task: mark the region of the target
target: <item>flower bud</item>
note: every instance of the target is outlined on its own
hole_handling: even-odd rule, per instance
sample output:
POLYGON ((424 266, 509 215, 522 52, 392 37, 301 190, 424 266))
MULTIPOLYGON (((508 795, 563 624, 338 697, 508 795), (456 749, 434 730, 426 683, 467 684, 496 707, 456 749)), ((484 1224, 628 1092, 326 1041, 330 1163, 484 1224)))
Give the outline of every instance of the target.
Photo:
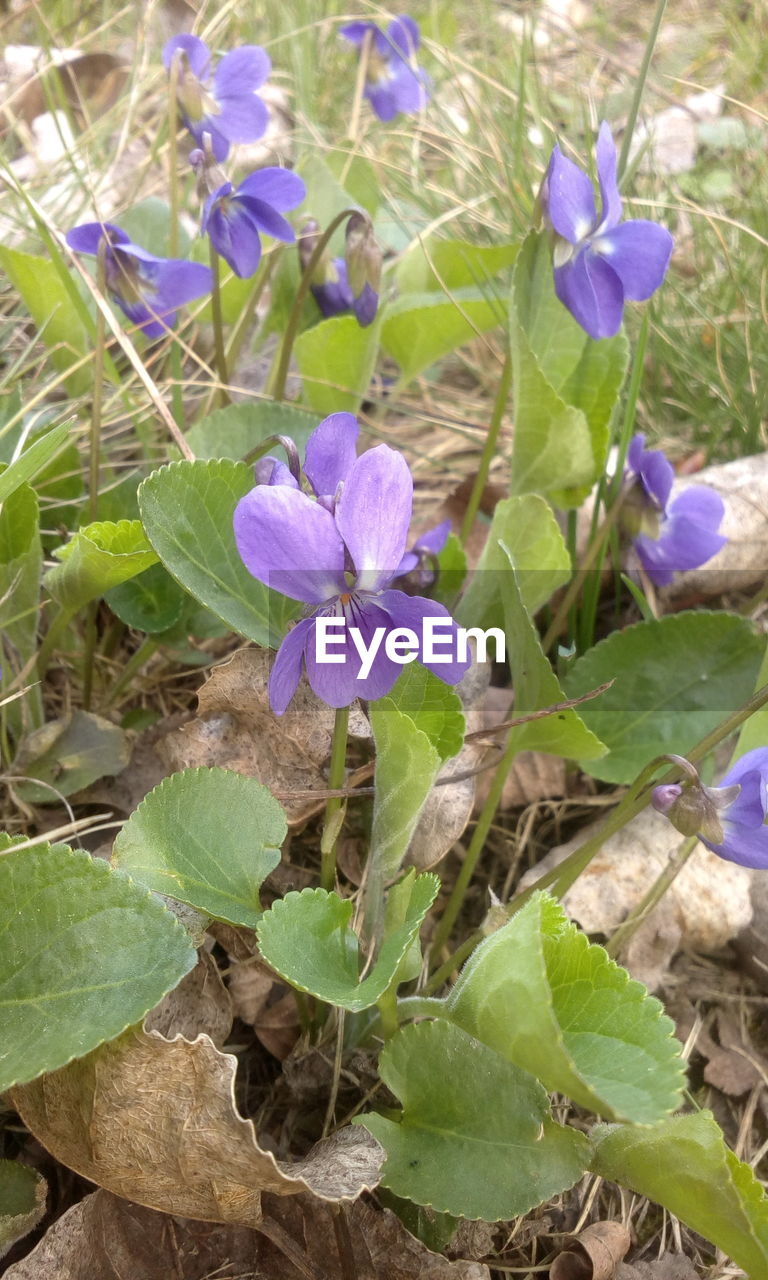
POLYGON ((362 295, 367 286, 378 298, 383 257, 382 252, 375 239, 371 220, 365 213, 355 212, 349 218, 346 229, 345 257, 349 284, 353 294, 356 298, 362 295))
POLYGON ((678 784, 659 785, 652 791, 651 804, 658 812, 663 813, 677 830, 685 836, 699 835, 712 844, 722 844, 724 835, 720 812, 729 807, 740 793, 740 787, 710 788, 698 783, 691 782, 682 785, 678 784))

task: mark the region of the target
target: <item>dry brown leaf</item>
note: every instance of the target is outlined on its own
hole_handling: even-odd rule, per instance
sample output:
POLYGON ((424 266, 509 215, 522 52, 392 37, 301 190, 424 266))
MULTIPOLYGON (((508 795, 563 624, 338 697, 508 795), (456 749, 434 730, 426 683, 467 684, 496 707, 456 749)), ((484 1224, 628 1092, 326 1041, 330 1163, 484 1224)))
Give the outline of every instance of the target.
POLYGON ((764 1079, 764 1073, 760 1068, 758 1052, 746 1037, 738 1020, 728 1011, 721 1009, 716 1014, 718 1045, 708 1035, 704 1041, 700 1032, 695 1047, 709 1059, 704 1071, 705 1080, 723 1092, 735 1097, 743 1095, 764 1079))
POLYGON ((602 1221, 591 1224, 571 1240, 555 1260, 550 1270, 550 1280, 613 1280, 618 1266, 630 1248, 631 1242, 630 1233, 623 1224, 612 1221, 602 1221))
MULTIPOLYGON (((537 800, 565 795, 565 760, 538 752, 522 751, 516 756, 506 778, 499 806, 500 811, 524 806, 537 800)), ((487 690, 482 705, 480 727, 489 728, 504 722, 510 714, 510 690, 491 685, 487 690)), ((478 776, 475 804, 475 810, 479 811, 487 798, 494 772, 491 768, 478 776)), ((505 740, 501 734, 488 739, 498 744, 500 748, 505 740)))
POLYGON ((145 1019, 145 1030, 156 1031, 167 1040, 180 1035, 191 1041, 204 1030, 216 1046, 221 1046, 229 1036, 233 1019, 232 1001, 215 962, 208 952, 200 951, 196 965, 145 1019))
MULTIPOLYGON (((52 1226, 34 1251, 7 1271, 8 1280, 127 1280, 266 1280, 343 1280, 333 1208, 302 1194, 287 1201, 266 1195, 261 1229, 206 1223, 165 1215, 99 1190, 73 1207, 52 1226)), ((489 1272, 483 1264, 446 1261, 410 1236, 394 1214, 358 1202, 347 1208, 341 1230, 345 1227, 356 1280, 488 1280, 489 1272)))
MULTIPOLYGON (((199 717, 166 737, 157 748, 172 770, 203 766, 221 766, 256 778, 281 798, 290 825, 299 824, 318 807, 316 801, 290 797, 296 791, 324 789, 327 785, 326 763, 329 759, 335 713, 314 695, 306 682, 302 681, 286 713, 278 719, 269 707, 267 688, 272 657, 267 649, 240 649, 226 662, 215 668, 198 695, 199 717)), ((358 707, 353 706, 350 717, 351 736, 370 737, 369 724, 358 707)))
POLYGON ((682 1255, 673 1255, 665 1252, 660 1258, 653 1261, 630 1264, 623 1263, 619 1266, 616 1276, 616 1280, 699 1280, 699 1274, 690 1260, 682 1255))
POLYGON ((0 1259, 4 1258, 14 1244, 32 1231, 40 1222, 46 1213, 48 1186, 46 1181, 39 1172, 27 1166, 18 1167, 17 1163, 2 1159, 0 1163, 8 1172, 8 1183, 3 1175, 0 1180, 4 1184, 1 1191, 5 1192, 9 1181, 11 1187, 16 1187, 16 1178, 29 1179, 34 1183, 33 1204, 31 1208, 21 1209, 15 1195, 11 1194, 9 1201, 3 1196, 3 1208, 0 1208, 0 1259))
POLYGON ((101 1186, 138 1203, 167 1212, 210 1221, 255 1225, 260 1219, 260 1193, 265 1190, 288 1196, 307 1189, 325 1200, 354 1198, 377 1183, 384 1151, 362 1127, 347 1127, 314 1147, 307 1157, 293 1164, 281 1163, 259 1146, 253 1124, 238 1114, 234 1099, 235 1057, 219 1052, 206 1034, 191 1042, 178 1038, 168 1042, 158 1033, 131 1029, 115 1040, 59 1070, 13 1090, 13 1101, 33 1135, 61 1162, 101 1186))
POLYGON ((275 974, 256 958, 243 962, 236 962, 230 968, 228 981, 235 1012, 242 1021, 252 1026, 259 1041, 272 1055, 281 1061, 285 1059, 294 1047, 301 1030, 296 1002, 292 989, 276 979, 275 974))

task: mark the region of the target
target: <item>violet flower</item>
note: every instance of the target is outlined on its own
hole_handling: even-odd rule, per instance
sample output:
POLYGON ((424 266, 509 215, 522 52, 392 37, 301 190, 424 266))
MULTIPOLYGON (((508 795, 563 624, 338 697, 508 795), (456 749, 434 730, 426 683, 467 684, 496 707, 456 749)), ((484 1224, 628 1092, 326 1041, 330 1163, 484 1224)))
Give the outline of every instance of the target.
POLYGON ((390 122, 398 113, 417 114, 425 107, 429 98, 427 74, 414 63, 415 55, 420 43, 420 35, 417 23, 408 15, 393 18, 385 32, 372 21, 355 21, 340 28, 340 35, 362 49, 367 38, 369 45, 364 94, 378 118, 384 122, 390 122))
POLYGON ((592 182, 584 172, 555 145, 541 191, 543 215, 556 234, 554 249, 554 278, 556 295, 590 337, 597 339, 615 336, 621 325, 625 300, 646 301, 664 281, 674 242, 667 229, 649 220, 631 220, 621 223, 622 203, 616 179, 616 150, 608 124, 601 123, 596 148, 596 163, 601 196, 601 213, 596 211, 592 182))
POLYGON ((292 243, 296 234, 281 213, 300 204, 306 195, 305 184, 297 174, 280 167, 267 167, 250 174, 235 191, 231 182, 225 182, 205 200, 202 219, 202 233, 207 232, 216 251, 240 278, 248 278, 256 272, 261 258, 261 234, 266 233, 283 242, 292 243))
POLYGON ((685 825, 690 828, 690 813, 696 806, 696 791, 700 792, 700 806, 704 821, 720 829, 715 831, 698 829, 699 838, 711 851, 726 860, 751 868, 768 870, 768 747, 760 747, 746 752, 726 774, 717 788, 688 786, 675 784, 656 787, 652 794, 652 806, 668 817, 678 829, 678 808, 683 802, 685 825))
POLYGON ((200 147, 204 147, 204 134, 209 133, 215 159, 220 162, 226 158, 231 143, 245 143, 257 141, 265 132, 269 119, 267 107, 255 92, 266 80, 271 70, 271 62, 265 51, 258 46, 248 45, 232 50, 223 56, 212 74, 210 51, 202 40, 187 33, 172 37, 163 49, 163 64, 169 71, 177 58, 177 98, 184 123, 200 147))
POLYGON ((707 486, 693 485, 670 501, 674 473, 671 465, 661 450, 644 449, 644 435, 639 433, 633 437, 628 450, 626 475, 634 484, 625 498, 622 510, 622 522, 632 537, 634 546, 643 568, 654 585, 662 587, 671 583, 674 573, 697 568, 713 557, 728 540, 717 531, 724 516, 724 505, 720 496, 707 486))
POLYGON ((210 292, 212 285, 212 273, 207 266, 179 259, 159 258, 132 242, 125 231, 111 223, 92 222, 79 225, 66 234, 67 245, 76 252, 98 257, 101 244, 105 244, 104 259, 106 288, 110 297, 149 339, 160 337, 175 325, 177 308, 210 292))
POLYGON ((405 550, 411 514, 413 483, 405 458, 384 444, 356 457, 357 422, 350 413, 336 413, 323 420, 308 441, 304 471, 316 497, 281 481, 258 485, 238 503, 234 516, 234 532, 239 553, 252 576, 292 599, 304 602, 312 609, 283 640, 272 669, 269 687, 271 707, 282 715, 294 694, 304 666, 312 689, 323 701, 336 708, 349 705, 356 697, 376 699, 389 693, 402 668, 385 654, 383 643, 376 651, 367 674, 361 674, 363 663, 348 628, 356 627, 369 648, 379 627, 387 634, 404 626, 419 634, 425 617, 449 620, 440 641, 446 661, 426 660, 421 643, 417 657, 448 684, 458 683, 470 664, 456 657, 457 626, 439 603, 391 589, 405 550), (348 629, 334 638, 335 663, 318 662, 315 637, 319 617, 344 617, 348 629))

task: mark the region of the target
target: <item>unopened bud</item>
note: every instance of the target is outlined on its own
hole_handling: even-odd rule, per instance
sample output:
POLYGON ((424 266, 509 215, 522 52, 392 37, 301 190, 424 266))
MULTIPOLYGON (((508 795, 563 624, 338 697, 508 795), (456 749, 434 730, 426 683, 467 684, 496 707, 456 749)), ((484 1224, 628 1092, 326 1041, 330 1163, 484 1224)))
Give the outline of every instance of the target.
POLYGON ((724 834, 720 813, 731 805, 741 791, 738 785, 722 788, 709 788, 700 783, 690 782, 683 784, 658 785, 652 792, 651 804, 658 812, 663 813, 677 830, 685 836, 700 835, 713 845, 723 844, 724 834))
POLYGON ((378 296, 379 291, 383 258, 382 252, 375 239, 371 219, 364 213, 354 212, 348 220, 346 230, 345 258, 349 285, 355 298, 359 297, 367 286, 378 296))
POLYGON ((214 156, 211 135, 206 130, 203 134, 203 148, 196 148, 189 154, 189 160, 195 172, 196 178, 196 191, 199 199, 203 202, 227 183, 227 178, 214 156))

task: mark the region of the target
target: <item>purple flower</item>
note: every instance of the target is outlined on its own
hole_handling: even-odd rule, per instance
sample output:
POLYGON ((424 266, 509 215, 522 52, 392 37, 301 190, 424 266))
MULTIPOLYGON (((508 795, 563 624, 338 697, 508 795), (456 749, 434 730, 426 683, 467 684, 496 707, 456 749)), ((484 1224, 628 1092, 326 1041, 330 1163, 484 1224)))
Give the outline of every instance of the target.
POLYGON ((718 856, 746 867, 768 870, 768 746, 747 751, 726 774, 717 788, 680 786, 676 784, 656 787, 652 795, 653 806, 667 815, 677 828, 677 808, 688 796, 685 819, 696 806, 696 797, 691 801, 690 792, 701 791, 700 810, 712 822, 711 814, 715 813, 715 824, 720 831, 698 831, 700 840, 718 856))
POLYGON ((421 565, 424 560, 437 556, 444 547, 451 532, 452 524, 451 519, 447 519, 419 535, 413 545, 405 554, 398 568, 398 574, 403 575, 411 572, 421 565))
POLYGON ((625 527, 629 530, 639 559, 650 580, 658 587, 669 585, 675 573, 697 568, 713 557, 728 540, 717 532, 724 515, 724 504, 717 492, 705 486, 692 486, 670 501, 674 472, 662 451, 644 449, 644 434, 638 433, 631 441, 628 452, 626 474, 634 483, 625 500, 622 515, 625 527))
POLYGON ((189 34, 180 34, 169 40, 163 49, 163 63, 168 71, 177 58, 177 98, 184 123, 200 147, 204 147, 204 134, 209 133, 214 157, 219 162, 226 158, 231 143, 246 143, 256 141, 263 135, 268 125, 269 113, 264 103, 255 92, 266 80, 271 70, 271 61, 263 48, 248 45, 232 50, 221 58, 215 72, 211 74, 211 55, 205 43, 197 37, 189 34))
POLYGON ((621 223, 622 203, 616 180, 616 150, 608 124, 601 123, 596 148, 597 171, 601 196, 601 212, 597 214, 592 183, 586 174, 555 145, 542 188, 541 198, 544 215, 556 234, 554 250, 555 293, 590 337, 598 339, 614 336, 620 328, 625 300, 646 301, 664 281, 674 242, 666 228, 648 220, 631 220, 621 223))
POLYGON ((215 249, 227 262, 238 277, 247 278, 256 273, 261 257, 261 234, 265 233, 290 244, 295 240, 294 230, 281 214, 302 202, 306 195, 305 184, 297 174, 280 167, 268 167, 250 174, 236 189, 227 181, 208 197, 203 207, 202 232, 208 234, 215 249))
POLYGON ((417 657, 447 683, 456 684, 470 665, 456 656, 457 627, 442 605, 425 598, 411 596, 390 587, 403 558, 411 515, 413 483, 405 458, 384 444, 356 457, 358 425, 351 413, 336 413, 323 420, 307 442, 305 472, 315 497, 271 475, 272 483, 258 485, 238 503, 234 516, 234 532, 240 555, 251 575, 276 590, 311 607, 311 614, 300 621, 282 642, 270 676, 270 702, 277 715, 284 712, 294 694, 304 665, 313 691, 332 707, 348 706, 355 698, 376 699, 389 693, 402 668, 385 651, 385 642, 397 628, 408 628, 420 636, 425 618, 444 619, 438 640, 439 656, 430 655, 420 637, 417 657), (329 662, 318 661, 318 621, 330 618, 344 619, 347 628, 334 633, 327 651, 334 658, 329 662), (353 635, 353 628, 369 654, 366 659, 353 635))
POLYGON ((114 224, 94 222, 80 225, 66 233, 67 244, 76 252, 96 256, 103 242, 106 286, 110 297, 133 322, 150 338, 160 337, 175 324, 177 308, 208 293, 212 286, 212 274, 207 266, 182 260, 158 258, 129 240, 127 233, 114 224))
POLYGON ((410 16, 402 15, 389 23, 386 33, 371 21, 356 21, 340 28, 340 35, 361 48, 368 40, 368 58, 364 93, 380 121, 389 122, 399 113, 417 114, 425 107, 429 97, 427 75, 415 63, 415 55, 420 43, 420 33, 416 22, 410 16))

